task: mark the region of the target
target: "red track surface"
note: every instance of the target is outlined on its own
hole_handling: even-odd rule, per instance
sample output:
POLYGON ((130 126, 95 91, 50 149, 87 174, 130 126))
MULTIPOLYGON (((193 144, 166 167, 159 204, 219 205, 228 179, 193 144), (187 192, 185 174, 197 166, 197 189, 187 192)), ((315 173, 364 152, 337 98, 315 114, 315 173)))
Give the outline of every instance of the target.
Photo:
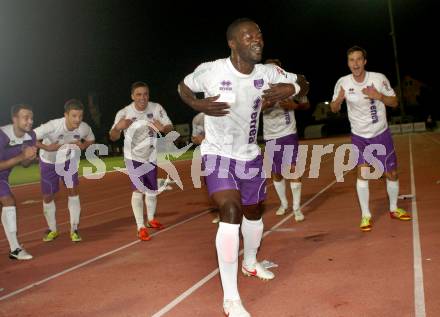
MULTIPOLYGON (((217 268, 214 241, 217 226, 212 224, 206 191, 194 189, 190 179, 189 162, 178 162, 177 166, 184 183, 184 190, 176 189, 159 195, 158 217, 169 229, 158 232, 149 243, 136 241, 136 228, 130 205, 131 194, 127 176, 120 173, 107 174, 102 180, 81 180, 81 234, 84 241, 75 245, 68 239, 69 218, 66 206, 66 192, 61 192, 57 199, 57 221, 62 235, 50 244, 40 241, 46 226, 41 207, 39 184, 14 188, 18 207, 19 240, 35 258, 28 262, 14 262, 7 258, 8 246, 2 229, 0 235, 0 316, 221 316, 222 293, 217 268)), ((399 200, 400 206, 408 210, 417 207, 418 223, 392 221, 388 215, 388 201, 383 180, 370 181, 370 205, 374 218, 373 232, 365 233, 359 231, 360 212, 355 191, 355 171, 348 173, 343 183, 335 183, 332 155, 325 156, 318 179, 303 178, 303 210, 307 220, 299 225, 290 218, 276 217, 274 211, 279 206, 274 190, 270 185, 264 220, 266 232, 259 255, 260 260, 267 259, 279 264, 274 281, 267 282, 239 276, 239 288, 242 299, 252 316, 325 316, 417 316, 426 308, 426 316, 439 316, 440 268, 440 217, 438 213, 440 202, 440 134, 419 134, 410 136, 396 136, 395 143, 399 162, 401 194, 411 194, 410 142, 412 147, 414 182, 417 200, 399 200), (420 230, 421 270, 415 268, 413 242, 413 228, 420 230), (414 271, 423 273, 423 285, 414 278, 414 271), (415 290, 422 289, 424 297, 415 301, 415 290), (287 220, 274 230, 269 230, 283 219, 287 220)), ((347 138, 307 141, 310 145, 347 142, 347 138)))

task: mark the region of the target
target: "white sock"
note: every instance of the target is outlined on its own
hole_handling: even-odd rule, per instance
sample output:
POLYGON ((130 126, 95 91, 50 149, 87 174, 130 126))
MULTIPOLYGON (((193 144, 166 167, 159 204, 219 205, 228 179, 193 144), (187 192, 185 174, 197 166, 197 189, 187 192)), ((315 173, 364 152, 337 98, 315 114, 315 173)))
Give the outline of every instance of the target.
POLYGON ((12 251, 17 250, 15 249, 20 248, 17 237, 16 211, 16 207, 14 206, 9 206, 7 207, 3 207, 2 210, 1 217, 1 221, 3 225, 6 237, 9 243, 10 249, 12 251))
POLYGON ((79 222, 81 209, 79 196, 78 195, 76 196, 69 196, 68 199, 68 207, 70 215, 71 232, 72 232, 78 229, 79 222))
POLYGON ((394 211, 398 208, 397 206, 397 202, 399 190, 399 180, 393 181, 387 179, 386 182, 387 191, 389 199, 390 207, 390 211, 394 211))
POLYGON ((138 230, 145 226, 144 222, 143 209, 143 194, 136 191, 132 193, 132 197, 131 201, 132 209, 134 214, 137 227, 138 230))
POLYGON ((156 211, 157 201, 157 197, 158 196, 154 195, 145 194, 145 202, 147 211, 147 215, 148 221, 150 221, 154 219, 156 211))
POLYGON ((243 216, 241 228, 242 236, 243 234, 244 256, 243 263, 246 268, 253 268, 257 262, 256 255, 262 238, 263 230, 264 226, 261 218, 258 220, 249 220, 243 216))
POLYGON ((48 226, 51 231, 57 231, 56 220, 56 206, 54 200, 50 201, 52 202, 46 203, 43 200, 43 209, 44 215, 46 219, 48 226))
POLYGON ((371 217, 371 214, 369 208, 369 185, 368 180, 357 179, 356 187, 359 201, 362 213, 362 217, 371 217))
POLYGON ((301 197, 302 182, 291 182, 290 185, 292 193, 293 199, 293 211, 296 211, 300 209, 301 197))
POLYGON ((286 196, 285 180, 283 178, 282 180, 278 182, 274 180, 273 182, 274 186, 275 189, 277 193, 281 203, 281 206, 285 209, 289 208, 288 207, 288 202, 286 196))
POLYGON ((220 221, 216 237, 216 246, 218 258, 220 275, 224 294, 224 300, 239 300, 240 298, 238 291, 237 279, 238 263, 239 239, 239 224, 232 224, 221 222, 220 221))

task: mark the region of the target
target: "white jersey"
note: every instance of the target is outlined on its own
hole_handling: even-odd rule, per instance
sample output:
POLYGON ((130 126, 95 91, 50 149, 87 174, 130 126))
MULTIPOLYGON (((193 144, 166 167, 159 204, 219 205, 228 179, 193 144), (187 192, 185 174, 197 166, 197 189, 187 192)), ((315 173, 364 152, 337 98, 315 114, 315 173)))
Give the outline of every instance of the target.
POLYGON ((362 94, 362 89, 371 86, 375 86, 376 90, 386 96, 396 96, 388 80, 383 74, 374 72, 366 72, 364 81, 361 83, 356 82, 351 74, 340 78, 336 84, 333 97, 333 102, 337 97, 342 86, 345 91, 345 98, 347 105, 348 115, 351 127, 351 132, 356 135, 366 138, 371 138, 380 134, 386 130, 388 126, 386 115, 386 109, 384 103, 378 100, 365 99, 366 95, 362 94))
POLYGON ((133 101, 132 103, 120 110, 116 115, 112 130, 121 119, 129 119, 133 121, 132 125, 128 128, 124 130, 124 157, 127 159, 133 160, 144 163, 147 162, 156 162, 156 135, 157 131, 153 126, 153 121, 158 120, 163 125, 171 125, 172 123, 163 107, 159 103, 149 102, 146 108, 144 111, 138 111, 135 107, 135 105, 133 101))
POLYGON ((268 89, 270 83, 288 83, 295 84, 297 94, 300 87, 296 84, 297 78, 296 74, 289 73, 274 65, 268 65, 256 64, 251 74, 243 74, 237 71, 228 58, 200 64, 194 72, 185 77, 184 82, 193 92, 204 92, 205 98, 220 95, 218 102, 225 102, 230 105, 229 114, 219 117, 205 115, 205 138, 201 146, 201 155, 211 154, 223 156, 238 160, 248 161, 253 159, 260 153, 260 149, 256 143, 257 139, 259 116, 261 108, 263 90, 268 89))
POLYGON ((205 114, 201 112, 194 117, 192 121, 192 135, 193 137, 198 136, 204 136, 205 134, 204 122, 205 114))
MULTIPOLYGON (((295 115, 294 110, 287 110, 276 104, 276 105, 267 109, 263 113, 263 135, 265 140, 270 140, 280 138, 297 132, 295 115)), ((308 103, 308 99, 306 95, 301 97, 294 97, 293 100, 298 103, 308 103)))
MULTIPOLYGON (((89 125, 85 122, 81 122, 78 128, 73 130, 67 130, 65 117, 57 119, 51 120, 46 123, 41 125, 34 130, 37 140, 42 140, 43 144, 47 145, 55 143, 62 144, 68 144, 83 140, 92 142, 95 141, 95 137, 89 125)), ((58 155, 58 162, 57 159, 57 151, 48 151, 40 149, 39 155, 41 160, 46 163, 50 163, 52 164, 65 162, 68 158, 70 151, 66 150, 58 155)))

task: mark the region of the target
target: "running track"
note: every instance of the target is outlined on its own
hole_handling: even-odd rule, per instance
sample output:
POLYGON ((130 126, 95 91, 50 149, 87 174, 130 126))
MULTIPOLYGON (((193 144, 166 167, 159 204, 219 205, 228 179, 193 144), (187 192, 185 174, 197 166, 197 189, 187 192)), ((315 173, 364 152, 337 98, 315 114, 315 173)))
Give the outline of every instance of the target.
MULTIPOLYGON (((437 212, 440 201, 440 134, 396 135, 395 143, 399 164, 401 194, 417 194, 416 199, 399 200, 401 207, 413 211, 414 222, 398 222, 387 217, 388 203, 384 180, 370 181, 370 206, 374 219, 373 232, 363 233, 358 230, 360 214, 355 191, 355 172, 348 172, 343 183, 335 182, 332 155, 324 156, 318 180, 304 177, 302 202, 306 221, 297 225, 290 216, 278 217, 273 214, 278 205, 274 189, 269 185, 264 218, 265 235, 259 255, 259 260, 268 259, 280 265, 274 271, 276 278, 269 282, 239 276, 239 288, 243 302, 253 316, 335 317, 340 316, 439 316, 440 268, 440 217, 437 212)), ((2 229, 0 233, 0 316, 211 316, 222 316, 221 304, 222 294, 217 268, 214 244, 216 225, 211 224, 212 214, 205 189, 193 189, 187 160, 176 164, 184 183, 184 190, 176 189, 159 195, 158 217, 168 228, 157 232, 149 243, 136 240, 136 230, 130 206, 131 195, 127 176, 120 173, 109 173, 101 180, 82 180, 80 189, 82 206, 81 227, 82 243, 74 244, 68 238, 69 225, 65 191, 59 194, 57 200, 57 220, 62 235, 50 244, 41 241, 45 226, 38 183, 13 188, 17 199, 20 241, 35 258, 28 262, 14 262, 7 258, 8 247, 2 229)), ((348 137, 302 142, 307 144, 348 143, 348 137)))

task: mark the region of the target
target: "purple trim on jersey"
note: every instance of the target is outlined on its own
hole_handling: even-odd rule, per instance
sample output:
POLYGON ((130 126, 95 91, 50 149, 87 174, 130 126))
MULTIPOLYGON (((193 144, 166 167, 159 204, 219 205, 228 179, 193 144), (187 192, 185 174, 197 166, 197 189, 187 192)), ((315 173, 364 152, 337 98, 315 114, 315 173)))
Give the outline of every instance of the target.
MULTIPOLYGON (((45 195, 51 195, 57 193, 59 190, 59 181, 62 180, 65 186, 68 188, 78 187, 79 183, 78 171, 72 175, 72 179, 65 179, 65 177, 57 174, 55 164, 49 163, 44 162, 40 160, 39 166, 40 168, 40 174, 41 178, 40 182, 42 193, 45 195)), ((63 163, 64 167, 64 170, 68 170, 70 162, 69 160, 63 163)))
POLYGON ((248 161, 240 161, 216 155, 204 155, 202 158, 202 166, 204 167, 205 175, 205 180, 209 195, 210 196, 217 192, 228 190, 239 190, 241 195, 241 201, 242 205, 254 205, 266 199, 266 179, 263 172, 263 160, 261 155, 257 156, 254 160, 248 161), (259 171, 255 177, 248 179, 242 179, 237 175, 236 166, 241 165, 244 173, 248 173, 250 168, 257 168, 259 171))
MULTIPOLYGON (((286 136, 266 141, 266 147, 274 146, 276 145, 280 145, 281 149, 277 151, 266 150, 268 153, 273 154, 272 163, 272 172, 278 174, 282 174, 283 160, 283 156, 286 155, 288 169, 290 172, 290 166, 296 165, 298 153, 298 137, 297 132, 286 136), (288 149, 285 147, 289 145, 288 149)), ((271 159, 270 157, 267 159, 271 159)))
MULTIPOLYGON (((21 154, 23 147, 30 146, 34 146, 36 143, 36 137, 34 131, 26 132, 31 136, 31 140, 26 140, 21 144, 11 146, 9 137, 0 129, 0 161, 5 161, 15 157, 21 154)), ((0 197, 8 196, 12 195, 9 184, 9 175, 13 167, 0 171, 0 197)))
POLYGON ((380 161, 383 165, 386 173, 397 169, 397 159, 390 130, 386 129, 383 133, 371 138, 364 138, 353 133, 351 137, 353 145, 357 146, 359 152, 358 165, 363 164, 368 164, 364 156, 364 151, 365 147, 371 144, 380 144, 385 146, 386 151, 386 155, 379 155, 376 153, 374 153, 374 157, 380 161))
POLYGON ((157 178, 157 167, 155 164, 148 162, 144 163, 133 160, 125 159, 125 162, 131 183, 131 187, 133 190, 137 190, 141 192, 145 192, 144 188, 137 188, 136 183, 134 180, 135 179, 139 180, 145 187, 152 191, 158 191, 157 178), (149 171, 143 174, 139 175, 139 171, 135 171, 135 169, 142 165, 142 164, 146 164, 149 171))

